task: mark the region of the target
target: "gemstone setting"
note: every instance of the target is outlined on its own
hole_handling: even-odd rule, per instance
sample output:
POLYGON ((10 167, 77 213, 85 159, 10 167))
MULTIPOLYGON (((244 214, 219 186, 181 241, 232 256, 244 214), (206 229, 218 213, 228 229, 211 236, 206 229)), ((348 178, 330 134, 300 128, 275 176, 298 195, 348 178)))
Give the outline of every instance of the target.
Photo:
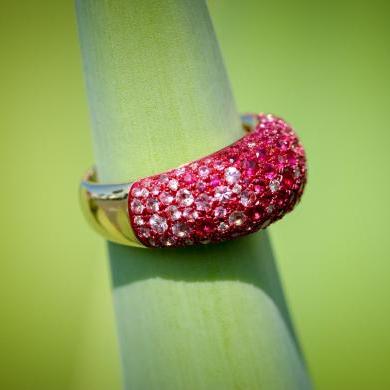
POLYGON ((162 247, 176 247, 217 242, 235 238, 265 228, 292 210, 301 197, 306 181, 306 160, 303 148, 291 127, 281 119, 271 115, 260 114, 254 117, 257 124, 253 130, 235 143, 213 154, 175 169, 139 180, 133 183, 129 191, 128 200, 129 219, 136 236, 145 246, 162 247))

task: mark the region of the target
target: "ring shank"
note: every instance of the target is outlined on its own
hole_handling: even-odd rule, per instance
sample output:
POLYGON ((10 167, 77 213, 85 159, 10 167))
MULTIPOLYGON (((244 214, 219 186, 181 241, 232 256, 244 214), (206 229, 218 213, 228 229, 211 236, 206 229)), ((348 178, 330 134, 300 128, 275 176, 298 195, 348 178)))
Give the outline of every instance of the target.
POLYGON ((114 242, 124 245, 139 247, 145 247, 136 237, 131 227, 128 215, 128 195, 132 182, 117 184, 101 184, 96 181, 96 171, 93 167, 86 175, 83 180, 80 187, 81 206, 84 214, 89 223, 96 231, 107 239, 114 242))

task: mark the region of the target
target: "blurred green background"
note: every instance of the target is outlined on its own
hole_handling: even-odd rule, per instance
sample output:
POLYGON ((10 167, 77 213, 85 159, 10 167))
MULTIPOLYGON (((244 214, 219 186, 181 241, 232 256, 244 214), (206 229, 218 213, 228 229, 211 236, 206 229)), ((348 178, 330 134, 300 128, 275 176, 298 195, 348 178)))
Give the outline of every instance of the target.
MULTIPOLYGON (((270 111, 281 114, 295 125, 307 149, 310 169, 309 184, 301 206, 287 218, 270 228, 279 267, 296 327, 317 389, 390 389, 390 273, 389 206, 390 128, 388 118, 390 99, 390 7, 388 1, 255 1, 211 0, 209 4, 239 109, 270 111)), ((35 1, 2 2, 0 14, 0 136, 1 213, 0 224, 0 388, 8 390, 77 390, 120 390, 120 373, 104 241, 89 231, 78 208, 77 188, 80 175, 93 161, 87 108, 73 1, 35 1)))

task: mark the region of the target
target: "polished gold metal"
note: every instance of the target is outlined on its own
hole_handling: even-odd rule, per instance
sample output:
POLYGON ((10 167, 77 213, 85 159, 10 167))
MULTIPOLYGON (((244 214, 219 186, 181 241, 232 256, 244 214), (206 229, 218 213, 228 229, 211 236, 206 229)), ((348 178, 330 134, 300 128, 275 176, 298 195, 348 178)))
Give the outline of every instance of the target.
POLYGON ((80 192, 82 209, 86 218, 92 227, 100 234, 108 240, 121 244, 137 247, 145 247, 136 237, 131 226, 128 215, 128 193, 133 182, 117 184, 101 184, 96 181, 96 171, 93 167, 86 175, 83 180, 80 187, 80 192))

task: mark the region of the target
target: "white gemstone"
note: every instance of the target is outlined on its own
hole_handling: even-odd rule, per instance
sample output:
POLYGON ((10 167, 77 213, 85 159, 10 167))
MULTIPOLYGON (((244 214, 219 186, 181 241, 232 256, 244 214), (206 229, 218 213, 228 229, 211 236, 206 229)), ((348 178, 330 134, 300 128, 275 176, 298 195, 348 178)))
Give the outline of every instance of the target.
POLYGON ((205 178, 209 175, 210 171, 208 167, 207 166, 203 166, 199 168, 198 172, 200 177, 205 178))
POLYGON ((301 174, 299 169, 297 168, 295 168, 293 172, 294 176, 294 178, 298 178, 300 175, 301 174))
POLYGON ((138 231, 141 236, 146 238, 150 237, 150 229, 146 227, 140 227, 138 231))
POLYGON ((224 169, 224 165, 223 162, 218 161, 214 163, 214 167, 215 169, 220 171, 224 169))
POLYGON ((159 203, 157 199, 153 198, 148 198, 146 204, 147 210, 152 212, 156 212, 159 211, 159 203))
POLYGON ((239 184, 235 184, 233 187, 232 192, 236 193, 237 194, 241 192, 242 188, 243 187, 239 184))
POLYGON ((172 195, 166 192, 162 192, 159 197, 160 201, 164 204, 166 205, 171 204, 174 198, 172 195))
POLYGON ((236 211, 229 215, 229 224, 232 225, 236 226, 240 226, 245 222, 246 218, 246 217, 243 212, 239 211, 236 211))
POLYGON ((149 195, 149 191, 145 188, 141 187, 137 187, 133 189, 132 190, 132 195, 135 197, 139 198, 143 197, 147 197, 149 195))
POLYGON ((239 171, 234 167, 229 167, 225 169, 225 177, 226 181, 230 184, 236 184, 239 179, 241 175, 240 171, 239 171))
POLYGON ((278 180, 274 179, 270 181, 269 186, 270 189, 272 193, 273 193, 279 190, 280 186, 280 182, 278 180))
POLYGON ((225 217, 227 212, 226 209, 220 206, 218 207, 214 210, 214 216, 218 218, 222 218, 225 217))
POLYGON ((272 205, 268 205, 266 209, 267 213, 272 213, 274 210, 274 206, 272 205))
POLYGON ((250 142, 246 145, 250 148, 252 148, 256 146, 256 143, 254 142, 250 142))
POLYGON ((180 167, 176 169, 175 172, 177 176, 180 176, 184 174, 185 170, 185 168, 184 167, 180 167))
POLYGON ((147 179, 143 180, 143 186, 149 188, 150 188, 150 187, 152 183, 151 179, 147 179))
POLYGON ((143 212, 144 208, 143 204, 137 199, 133 199, 131 203, 131 211, 135 214, 141 214, 143 212))
POLYGON ((157 196, 159 193, 159 189, 157 187, 153 187, 151 191, 152 195, 157 196))
POLYGON ((218 230, 222 232, 226 231, 229 227, 228 224, 224 223, 226 222, 221 222, 218 226, 218 230))
POLYGON ((144 225, 145 222, 141 216, 135 216, 134 221, 137 226, 141 226, 144 225))
POLYGON ((179 210, 176 206, 172 205, 167 208, 168 215, 170 216, 172 220, 178 220, 181 216, 182 213, 179 210))
POLYGON ((155 214, 151 216, 149 220, 149 223, 152 229, 157 233, 163 233, 167 230, 168 226, 165 218, 162 217, 156 214, 155 214))
POLYGON ((191 193, 191 192, 186 189, 182 189, 178 191, 176 195, 176 199, 180 206, 190 206, 194 201, 194 199, 191 193))
POLYGON ((229 200, 231 196, 231 190, 226 186, 217 186, 215 192, 215 197, 218 201, 223 202, 229 200))
POLYGON ((172 228, 173 234, 177 236, 178 237, 185 237, 188 235, 189 229, 187 225, 185 223, 181 222, 176 222, 173 226, 172 228))
POLYGON ((211 208, 211 204, 212 198, 206 194, 204 193, 200 195, 199 195, 195 202, 197 210, 202 211, 209 211, 211 208))
POLYGON ((186 208, 183 212, 183 217, 184 217, 190 221, 193 220, 197 219, 199 217, 199 213, 195 210, 193 210, 186 208))
POLYGON ((249 206, 254 203, 256 199, 256 195, 252 192, 246 190, 242 192, 240 197, 240 201, 243 206, 249 206))
POLYGON ((171 179, 168 184, 168 186, 172 191, 176 191, 178 188, 178 181, 175 179, 171 179))

